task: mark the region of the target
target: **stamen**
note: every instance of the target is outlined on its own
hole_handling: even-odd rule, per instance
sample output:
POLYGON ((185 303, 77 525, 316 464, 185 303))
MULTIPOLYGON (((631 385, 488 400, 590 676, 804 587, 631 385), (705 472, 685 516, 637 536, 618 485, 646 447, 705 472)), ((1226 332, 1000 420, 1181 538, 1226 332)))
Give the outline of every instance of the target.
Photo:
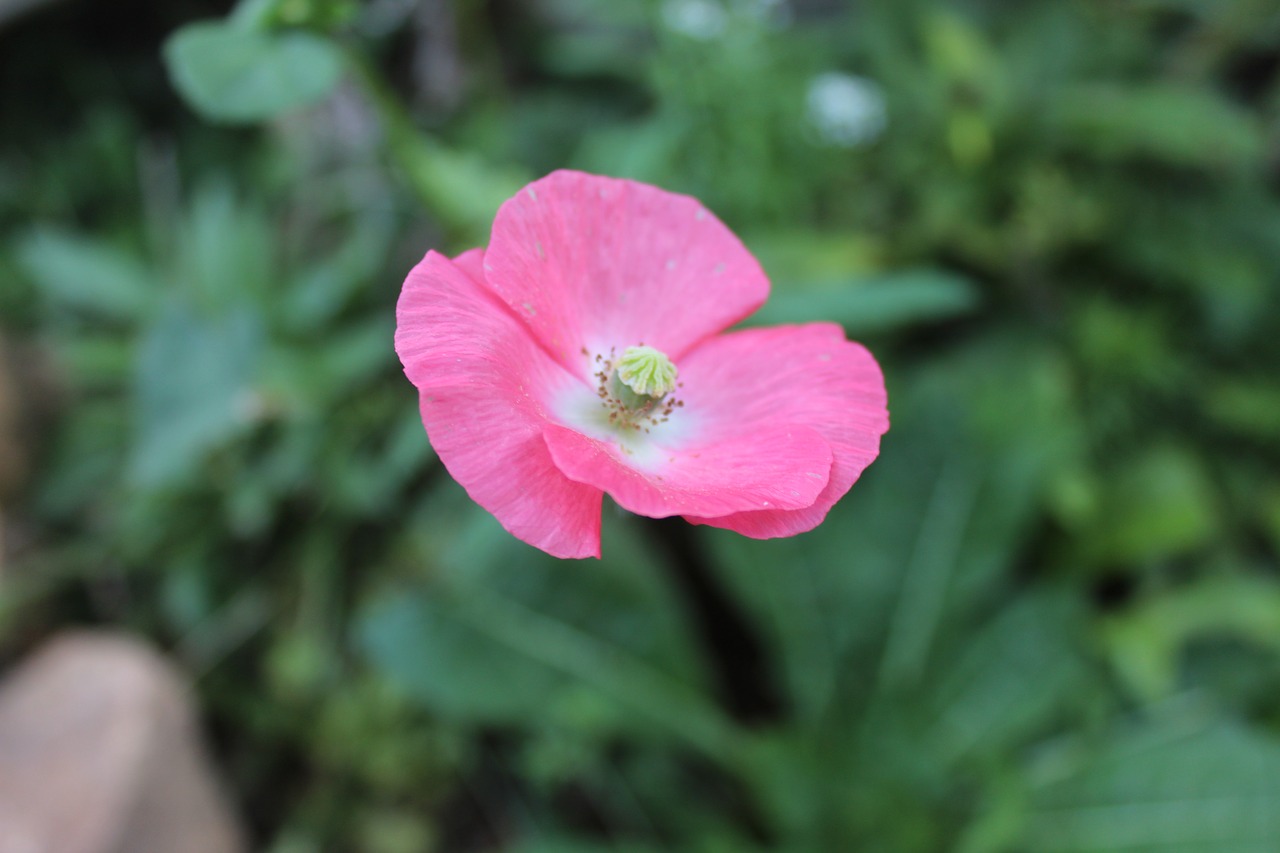
POLYGON ((595 354, 594 363, 600 367, 593 375, 597 382, 596 394, 607 412, 609 425, 649 433, 651 427, 657 427, 666 422, 676 408, 683 406, 683 402, 669 395, 684 384, 676 381, 677 370, 674 364, 660 351, 642 344, 624 349, 621 357, 617 357, 616 348, 611 348, 607 358, 601 353, 595 354))

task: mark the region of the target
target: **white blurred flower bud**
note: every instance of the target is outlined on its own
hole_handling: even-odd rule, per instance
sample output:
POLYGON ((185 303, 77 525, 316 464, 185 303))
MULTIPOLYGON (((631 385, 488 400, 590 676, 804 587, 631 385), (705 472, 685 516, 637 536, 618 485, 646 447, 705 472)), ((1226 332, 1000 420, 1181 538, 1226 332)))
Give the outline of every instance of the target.
POLYGON ((727 21, 727 14, 723 5, 715 0, 666 0, 662 7, 662 18, 665 25, 672 31, 700 41, 714 40, 723 34, 727 21))
POLYGON ((880 86, 870 79, 838 72, 827 72, 814 77, 810 83, 807 95, 807 116, 822 142, 836 146, 850 148, 869 143, 882 134, 887 124, 887 109, 885 96, 880 86))

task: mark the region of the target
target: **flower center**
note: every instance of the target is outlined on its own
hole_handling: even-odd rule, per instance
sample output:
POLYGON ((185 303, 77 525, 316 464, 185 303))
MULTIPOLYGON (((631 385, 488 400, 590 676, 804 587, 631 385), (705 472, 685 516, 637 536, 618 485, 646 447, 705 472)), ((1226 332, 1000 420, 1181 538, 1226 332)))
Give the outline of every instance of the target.
POLYGON ((627 348, 616 362, 613 383, 616 390, 656 402, 676 388, 677 369, 667 356, 655 348, 641 345, 627 348))
POLYGON ((598 381, 597 395, 607 412, 610 426, 646 432, 667 421, 674 410, 685 405, 670 395, 682 384, 677 381, 678 369, 665 354, 654 348, 642 344, 629 347, 619 356, 611 349, 608 359, 597 354, 596 361, 600 368, 595 375, 598 381))

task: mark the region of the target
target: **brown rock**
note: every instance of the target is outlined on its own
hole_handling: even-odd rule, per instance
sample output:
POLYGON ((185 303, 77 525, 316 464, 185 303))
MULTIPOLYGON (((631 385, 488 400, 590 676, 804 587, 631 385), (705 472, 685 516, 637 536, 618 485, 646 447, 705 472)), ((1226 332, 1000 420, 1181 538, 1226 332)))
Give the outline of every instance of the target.
POLYGON ((242 834, 213 781, 184 685, 161 657, 137 641, 111 634, 86 632, 60 636, 36 652, 0 683, 0 853, 238 853, 246 848, 242 834))

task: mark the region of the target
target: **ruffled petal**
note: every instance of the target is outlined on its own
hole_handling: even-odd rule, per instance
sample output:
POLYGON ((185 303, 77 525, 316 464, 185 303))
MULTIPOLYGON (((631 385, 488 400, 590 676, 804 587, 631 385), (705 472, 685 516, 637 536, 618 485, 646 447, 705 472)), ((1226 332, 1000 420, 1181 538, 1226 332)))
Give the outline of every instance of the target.
POLYGON ((756 260, 730 231, 694 199, 631 181, 560 170, 530 185, 500 207, 484 259, 486 282, 532 330, 543 345, 567 367, 580 375, 589 375, 588 361, 578 357, 585 348, 593 355, 644 343, 676 360, 694 344, 749 315, 766 300, 770 284, 756 260))
POLYGON ((842 329, 832 323, 744 330, 710 339, 689 354, 679 365, 686 405, 706 417, 733 424, 783 422, 808 425, 819 432, 830 445, 834 460, 827 485, 810 507, 786 510, 761 510, 714 516, 704 513, 687 513, 687 521, 735 530, 751 538, 770 538, 794 535, 815 528, 879 453, 880 437, 889 429, 886 394, 881 370, 866 348, 846 340, 842 329))
POLYGON ((478 280, 482 251, 473 250, 452 261, 432 251, 408 275, 397 306, 396 348, 409 379, 419 388, 421 413, 431 444, 450 474, 514 536, 557 557, 599 557, 602 496, 600 489, 569 479, 556 467, 541 434, 547 418, 543 400, 577 380, 554 362, 515 317, 478 280))
POLYGON ((758 508, 775 507, 790 509, 811 505, 824 490, 832 464, 832 451, 819 433, 805 426, 771 425, 734 434, 719 435, 704 444, 667 448, 649 440, 640 452, 625 449, 616 442, 596 439, 570 428, 549 423, 544 434, 556 465, 570 478, 605 491, 624 509, 650 518, 689 514, 712 517, 758 508))

